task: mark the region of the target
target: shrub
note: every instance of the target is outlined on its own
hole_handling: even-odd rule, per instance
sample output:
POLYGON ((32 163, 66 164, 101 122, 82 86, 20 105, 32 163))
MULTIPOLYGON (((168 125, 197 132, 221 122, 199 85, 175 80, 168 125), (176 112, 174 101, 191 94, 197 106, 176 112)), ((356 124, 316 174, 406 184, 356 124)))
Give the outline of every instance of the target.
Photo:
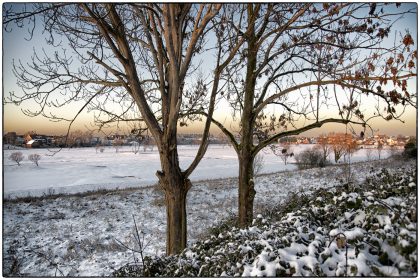
POLYGON ((9 158, 10 160, 15 161, 18 165, 19 166, 20 166, 20 162, 24 159, 24 157, 22 153, 23 152, 15 152, 13 153, 9 156, 9 158))
POLYGON ((28 159, 38 166, 39 166, 38 163, 41 158, 42 157, 38 154, 32 154, 28 156, 28 159))
POLYGON ((329 162, 325 159, 323 154, 322 151, 316 148, 311 148, 313 149, 307 149, 295 156, 296 162, 299 168, 300 169, 304 169, 316 167, 325 167, 329 162))
POLYGON ((415 142, 411 141, 404 146, 404 150, 403 155, 408 158, 417 158, 417 146, 415 142))

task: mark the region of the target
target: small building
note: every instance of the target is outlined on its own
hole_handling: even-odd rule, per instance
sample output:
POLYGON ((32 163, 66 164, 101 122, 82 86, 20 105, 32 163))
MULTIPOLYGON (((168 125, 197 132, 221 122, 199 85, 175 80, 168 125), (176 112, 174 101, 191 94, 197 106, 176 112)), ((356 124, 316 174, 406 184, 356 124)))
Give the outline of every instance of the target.
POLYGON ((12 144, 12 145, 16 144, 17 135, 16 132, 8 132, 8 133, 4 135, 3 140, 5 144, 12 144))
POLYGON ((27 148, 37 148, 41 147, 42 143, 36 140, 31 140, 27 142, 26 145, 27 148))

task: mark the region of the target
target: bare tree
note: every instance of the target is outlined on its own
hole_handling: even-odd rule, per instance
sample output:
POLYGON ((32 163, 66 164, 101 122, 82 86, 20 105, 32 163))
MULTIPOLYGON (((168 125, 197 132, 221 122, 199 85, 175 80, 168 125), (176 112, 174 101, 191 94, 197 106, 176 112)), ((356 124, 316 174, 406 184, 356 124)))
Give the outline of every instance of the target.
POLYGON ((116 140, 115 138, 112 142, 113 147, 114 146, 116 153, 118 153, 123 144, 123 140, 118 138, 116 140))
POLYGON ((367 161, 371 161, 373 156, 373 152, 372 148, 368 147, 365 146, 364 149, 367 161))
MULTIPOLYGON (((48 35, 47 41, 50 45, 65 44, 67 49, 53 53, 36 53, 29 67, 18 62, 14 67, 23 95, 11 93, 10 100, 18 105, 31 98, 40 104, 39 110, 25 111, 30 116, 42 115, 57 120, 68 120, 70 125, 83 110, 96 111, 95 121, 101 129, 112 123, 127 122, 144 122, 156 142, 160 157, 161 169, 156 173, 160 186, 164 191, 167 210, 167 254, 179 253, 187 244, 186 196, 191 186, 189 177, 202 158, 207 148, 207 142, 221 73, 245 39, 239 39, 230 49, 226 47, 228 43, 219 34, 215 34, 216 40, 206 41, 206 36, 214 25, 224 25, 223 16, 219 14, 222 4, 182 4, 102 3, 45 3, 26 6, 19 13, 17 5, 10 4, 5 7, 3 15, 4 29, 29 25, 34 28, 37 20, 43 21, 43 28, 48 35), (194 117, 189 113, 198 107, 207 113, 203 132, 203 140, 193 161, 185 170, 181 170, 178 157, 177 136, 178 123, 186 116, 194 117), (198 54, 214 49, 209 43, 216 43, 215 62, 211 88, 206 87, 207 83, 191 83, 187 78, 200 66, 198 54), (81 101, 85 103, 73 118, 67 118, 56 114, 47 108, 59 108, 73 101, 81 101), (65 93, 64 99, 54 98, 58 92, 65 93), (109 105, 119 105, 120 111, 114 111, 109 105)), ((240 38, 244 38, 240 31, 230 28, 240 38)))
POLYGON ((353 154, 357 151, 359 147, 358 146, 355 139, 350 135, 346 133, 344 139, 344 140, 341 145, 344 147, 344 157, 346 173, 346 179, 348 184, 352 183, 351 163, 351 158, 353 154))
POLYGON ((139 142, 135 141, 132 141, 131 144, 132 151, 135 155, 136 154, 140 151, 140 146, 139 142))
POLYGON ((271 150, 272 150, 275 155, 281 158, 285 165, 287 165, 287 160, 292 157, 294 156, 293 150, 290 148, 290 144, 286 143, 282 143, 280 146, 274 145, 270 145, 271 150))
POLYGON ((332 144, 331 148, 333 152, 334 156, 335 163, 338 163, 341 158, 346 154, 346 145, 348 134, 340 133, 331 133, 329 137, 331 140, 331 144, 332 144))
POLYGON ((149 149, 152 151, 153 151, 153 148, 154 142, 152 138, 153 137, 151 137, 147 135, 147 136, 144 137, 141 143, 142 143, 143 147, 143 152, 146 152, 148 148, 149 149))
POLYGON ((379 139, 377 144, 376 146, 376 150, 378 157, 379 161, 381 159, 381 155, 384 148, 384 144, 383 144, 382 140, 379 139))
POLYGON ((255 159, 254 158, 253 168, 255 176, 256 176, 260 175, 263 169, 264 165, 264 156, 262 154, 258 154, 260 155, 257 155, 255 159))
POLYGON ((318 137, 317 146, 317 148, 322 151, 324 160, 326 162, 332 150, 332 148, 329 142, 329 137, 326 135, 323 134, 318 137))
POLYGON ((38 166, 39 166, 39 162, 41 158, 42 157, 38 154, 32 154, 28 156, 28 159, 38 166))
POLYGON ((24 157, 22 153, 23 152, 13 152, 9 157, 10 160, 15 161, 18 165, 19 166, 20 166, 20 162, 24 159, 24 157))
POLYGON ((245 8, 226 20, 238 30, 246 30, 246 41, 227 69, 225 91, 225 97, 233 109, 233 117, 240 121, 240 138, 236 140, 234 131, 217 120, 212 120, 228 137, 238 155, 239 163, 239 226, 244 227, 250 224, 253 218, 253 203, 255 195, 253 161, 260 150, 284 137, 296 135, 329 123, 350 124, 368 127, 372 117, 383 117, 387 120, 400 118, 396 105, 415 106, 416 93, 408 93, 407 80, 415 76, 414 69, 416 54, 412 49, 414 41, 408 32, 395 38, 393 46, 384 47, 382 43, 386 37, 391 36, 391 24, 397 18, 407 12, 415 12, 409 7, 401 11, 387 8, 385 4, 351 3, 280 3, 276 4, 244 4, 245 8), (361 100, 365 100, 371 98, 379 103, 374 116, 365 116, 361 100), (385 85, 390 80, 395 86, 389 91, 385 85))
POLYGON ((350 135, 347 134, 346 140, 343 144, 345 148, 345 152, 346 156, 351 157, 359 148, 357 144, 355 139, 350 135))
POLYGON ((90 144, 92 137, 92 132, 88 131, 83 132, 83 131, 78 129, 69 133, 66 138, 66 140, 63 144, 71 148, 74 147, 80 147, 90 145, 90 144))

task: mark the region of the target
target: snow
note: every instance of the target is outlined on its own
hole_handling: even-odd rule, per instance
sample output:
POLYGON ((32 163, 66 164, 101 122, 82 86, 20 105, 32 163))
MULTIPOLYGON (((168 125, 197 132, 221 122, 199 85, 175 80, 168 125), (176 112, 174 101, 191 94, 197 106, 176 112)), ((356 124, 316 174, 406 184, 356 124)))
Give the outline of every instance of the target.
POLYGON ((392 266, 381 266, 383 267, 379 267, 379 269, 384 275, 385 276, 392 277, 396 277, 400 276, 397 268, 392 266))
MULTIPOLYGON (((31 195, 38 196, 49 193, 76 193, 91 190, 149 186, 157 183, 156 171, 160 169, 159 155, 156 148, 152 151, 134 154, 129 146, 124 146, 116 153, 114 147, 106 147, 103 154, 94 148, 83 148, 63 149, 54 155, 46 149, 26 149, 20 150, 25 157, 19 166, 8 158, 14 150, 4 150, 4 187, 3 192, 6 197, 23 196, 31 195), (38 167, 28 160, 28 155, 38 153, 42 156, 38 167)), ((233 177, 238 176, 238 165, 236 153, 232 147, 221 145, 209 145, 206 155, 191 176, 191 180, 200 180, 233 177)), ((264 159, 262 173, 270 173, 297 169, 292 160, 286 166, 280 158, 273 154, 269 148, 260 152, 264 159)), ((186 169, 192 161, 199 146, 179 146, 179 156, 181 167, 186 169)), ((365 160, 365 151, 361 148, 350 158, 353 162, 365 160)), ((291 149, 297 154, 303 150, 313 147, 315 145, 292 145, 291 149)))
MULTIPOLYGON (((133 257, 133 253, 120 245, 118 241, 136 250, 136 244, 133 237, 134 217, 138 226, 144 233, 146 246, 144 253, 149 256, 165 254, 166 214, 162 192, 157 188, 149 185, 155 182, 154 174, 158 167, 157 152, 135 154, 125 151, 118 153, 110 149, 96 155, 95 149, 72 149, 62 151, 53 157, 43 155, 38 168, 28 161, 23 161, 21 167, 15 166, 7 159, 9 150, 4 152, 4 196, 26 195, 29 191, 34 195, 41 194, 51 188, 57 193, 65 192, 72 193, 99 188, 120 189, 106 194, 93 194, 85 196, 62 196, 55 199, 42 199, 26 203, 22 202, 18 203, 6 202, 3 206, 3 257, 9 250, 16 250, 15 254, 21 262, 20 272, 27 276, 61 276, 57 267, 67 276, 107 276, 114 270, 128 263, 139 261, 133 257), (140 186, 141 188, 126 190, 122 188, 140 186), (43 255, 51 257, 51 261, 46 261, 43 255)), ((188 245, 200 239, 209 228, 237 212, 237 179, 231 178, 209 181, 199 179, 235 176, 237 168, 236 155, 229 149, 218 146, 211 146, 207 155, 194 174, 193 186, 187 196, 188 234, 188 245)), ((267 153, 264 172, 285 171, 256 177, 255 181, 256 193, 254 208, 257 213, 267 207, 279 204, 292 192, 308 192, 312 189, 334 187, 345 177, 341 166, 335 166, 299 171, 286 171, 296 167, 291 164, 284 166, 278 158, 267 153)), ((365 173, 376 163, 362 163, 351 168, 356 173, 360 173, 359 181, 369 174, 365 173)), ((191 159, 195 149, 189 146, 180 150, 180 158, 184 167, 191 159)), ((287 258, 305 249, 301 244, 293 243, 284 252, 287 258)), ((243 233, 247 235, 263 234, 255 225, 243 233)), ((296 213, 289 216, 293 223, 300 220, 296 213)), ((266 264, 268 276, 275 267, 266 264)), ((32 154, 35 150, 22 150, 25 155, 32 154)), ((270 243, 268 239, 261 243, 268 248, 270 243)), ((252 248, 243 243, 244 252, 252 248)), ((307 272, 302 268, 302 275, 307 272)), ((257 219, 263 218, 257 215, 257 219)))
POLYGON ((377 215, 376 217, 378 221, 381 226, 388 225, 392 224, 391 223, 390 217, 386 215, 377 215))
POLYGON ((338 229, 334 229, 330 231, 329 235, 330 237, 334 237, 341 233, 343 233, 345 236, 347 240, 353 240, 364 236, 362 235, 366 232, 364 230, 358 227, 356 227, 351 230, 345 230, 345 231, 338 229))
POLYGON ((384 199, 381 201, 388 205, 392 207, 395 206, 399 205, 404 202, 403 201, 401 198, 394 197, 390 197, 386 199, 384 199))
POLYGON ((366 218, 366 214, 362 209, 361 211, 360 209, 356 211, 356 215, 354 216, 353 221, 354 225, 359 226, 361 226, 365 220, 366 218))
POLYGON ((359 252, 358 256, 355 258, 349 258, 348 261, 348 266, 351 267, 357 267, 357 274, 354 276, 367 276, 371 274, 371 270, 367 264, 367 261, 368 259, 363 251, 361 252, 359 252))

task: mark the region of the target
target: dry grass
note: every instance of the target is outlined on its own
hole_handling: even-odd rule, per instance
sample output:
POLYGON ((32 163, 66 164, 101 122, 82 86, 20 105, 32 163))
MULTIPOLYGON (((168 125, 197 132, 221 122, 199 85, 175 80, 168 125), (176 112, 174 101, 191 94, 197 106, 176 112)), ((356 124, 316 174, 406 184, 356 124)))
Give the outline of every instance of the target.
POLYGON ((65 197, 72 198, 76 197, 77 198, 82 198, 89 197, 93 200, 95 200, 99 197, 105 195, 120 195, 122 198, 130 194, 139 190, 139 189, 156 188, 156 185, 148 185, 150 186, 138 187, 130 187, 122 189, 116 188, 118 189, 102 189, 90 190, 82 192, 67 194, 60 193, 58 194, 49 192, 45 193, 41 196, 33 196, 29 194, 27 196, 17 197, 4 197, 3 202, 6 203, 36 203, 34 204, 42 203, 43 200, 48 199, 55 199, 65 197))

